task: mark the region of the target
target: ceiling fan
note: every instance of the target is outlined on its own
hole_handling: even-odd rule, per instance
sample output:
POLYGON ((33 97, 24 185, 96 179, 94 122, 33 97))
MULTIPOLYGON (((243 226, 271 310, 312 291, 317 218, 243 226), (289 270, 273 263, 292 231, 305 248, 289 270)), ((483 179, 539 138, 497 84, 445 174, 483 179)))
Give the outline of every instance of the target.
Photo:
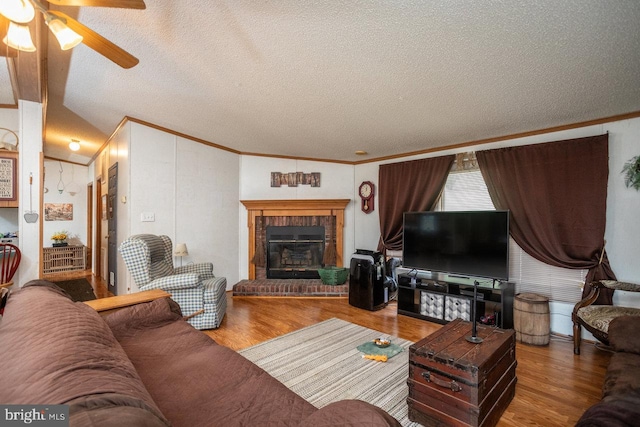
MULTIPOLYGON (((62 12, 46 8, 40 0, 1 0, 0 5, 0 39, 5 43, 0 50, 0 56, 14 57, 18 55, 18 50, 30 52, 35 50, 27 24, 35 18, 36 10, 42 14, 46 24, 59 42, 62 50, 68 50, 82 43, 124 68, 130 68, 138 64, 139 60, 135 57, 94 31, 62 12)), ((111 7, 133 9, 145 9, 146 5, 143 0, 49 0, 48 3, 63 6, 111 7)))

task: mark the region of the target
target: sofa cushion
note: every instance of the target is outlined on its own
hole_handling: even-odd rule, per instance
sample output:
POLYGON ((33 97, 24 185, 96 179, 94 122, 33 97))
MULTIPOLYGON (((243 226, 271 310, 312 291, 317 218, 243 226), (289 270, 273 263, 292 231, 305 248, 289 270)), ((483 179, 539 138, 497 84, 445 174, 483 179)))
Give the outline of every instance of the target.
POLYGON ((64 291, 47 281, 31 281, 20 290, 13 292, 8 301, 0 327, 0 361, 11 361, 11 369, 3 369, 0 391, 0 401, 4 404, 70 404, 70 418, 79 421, 73 425, 135 425, 164 426, 168 424, 146 389, 128 358, 101 317, 86 304, 73 302, 64 291), (105 416, 107 408, 110 416, 105 416))
POLYGON ((640 355, 632 353, 616 352, 611 357, 607 370, 603 387, 603 398, 625 394, 634 391, 640 390, 640 355))
POLYGON ((640 316, 621 316, 613 319, 609 325, 608 336, 609 342, 615 351, 619 351, 640 354, 640 316))
POLYGON ((640 405, 640 392, 635 391, 626 394, 603 400, 589 408, 581 417, 577 422, 575 427, 628 427, 638 425, 638 408, 640 405))
POLYGON ((358 400, 344 400, 331 403, 317 411, 303 421, 300 427, 333 427, 337 426, 346 427, 385 427, 399 425, 398 421, 383 410, 366 402, 358 400))
POLYGON ((168 300, 162 299, 121 310, 106 317, 106 321, 134 365, 153 398, 166 417, 174 426, 217 425, 232 426, 243 425, 278 426, 297 425, 318 409, 293 392, 262 369, 231 349, 219 345, 205 334, 195 329, 172 312, 168 300))

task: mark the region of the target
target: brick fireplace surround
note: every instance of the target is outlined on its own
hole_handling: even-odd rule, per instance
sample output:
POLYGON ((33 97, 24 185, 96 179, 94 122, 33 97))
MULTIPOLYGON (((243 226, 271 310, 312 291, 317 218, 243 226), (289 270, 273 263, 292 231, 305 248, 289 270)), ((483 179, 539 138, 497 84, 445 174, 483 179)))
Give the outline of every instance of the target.
POLYGON ((310 200, 246 200, 240 202, 247 208, 249 235, 248 240, 249 280, 242 280, 233 287, 233 296, 333 296, 346 297, 348 293, 348 284, 332 286, 323 284, 320 279, 266 279, 266 268, 262 266, 256 266, 252 261, 256 251, 256 244, 264 245, 266 229, 267 225, 320 225, 326 228, 325 236, 326 240, 330 245, 330 237, 334 238, 336 249, 336 266, 343 266, 343 242, 344 210, 350 199, 312 199, 310 200))

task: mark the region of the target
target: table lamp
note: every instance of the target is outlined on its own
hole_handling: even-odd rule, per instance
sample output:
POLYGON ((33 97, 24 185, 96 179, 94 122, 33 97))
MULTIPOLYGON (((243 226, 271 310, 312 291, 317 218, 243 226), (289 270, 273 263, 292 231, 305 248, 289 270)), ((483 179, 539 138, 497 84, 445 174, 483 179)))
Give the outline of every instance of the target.
POLYGON ((182 266, 182 258, 189 255, 187 247, 185 243, 178 243, 175 248, 174 252, 174 256, 179 257, 180 259, 180 266, 182 266))

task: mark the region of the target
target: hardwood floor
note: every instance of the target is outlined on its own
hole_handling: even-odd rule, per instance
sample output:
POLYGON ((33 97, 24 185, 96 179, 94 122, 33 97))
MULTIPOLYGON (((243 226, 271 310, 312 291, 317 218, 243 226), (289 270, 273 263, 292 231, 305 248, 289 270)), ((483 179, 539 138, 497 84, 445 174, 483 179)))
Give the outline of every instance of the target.
POLYGON ((97 298, 105 298, 113 295, 108 289, 107 284, 100 278, 92 274, 91 270, 83 270, 79 271, 75 271, 63 273, 51 274, 44 275, 43 279, 46 280, 55 282, 56 281, 70 280, 82 278, 86 278, 92 286, 92 287, 97 298))
MULTIPOLYGON (((583 342, 580 356, 573 355, 573 342, 567 337, 552 337, 549 346, 533 346, 516 343, 517 373, 518 380, 515 397, 503 415, 498 425, 502 427, 541 426, 573 426, 585 410, 600 400, 605 371, 611 354, 595 347, 592 343, 583 342)), ((203 332, 220 344, 238 350, 319 322, 334 317, 415 342, 439 329, 441 325, 397 314, 395 301, 383 310, 372 312, 349 306, 347 298, 234 297, 227 292, 228 308, 220 328, 203 332)), ((106 292, 106 284, 96 280, 97 294, 106 292)))

